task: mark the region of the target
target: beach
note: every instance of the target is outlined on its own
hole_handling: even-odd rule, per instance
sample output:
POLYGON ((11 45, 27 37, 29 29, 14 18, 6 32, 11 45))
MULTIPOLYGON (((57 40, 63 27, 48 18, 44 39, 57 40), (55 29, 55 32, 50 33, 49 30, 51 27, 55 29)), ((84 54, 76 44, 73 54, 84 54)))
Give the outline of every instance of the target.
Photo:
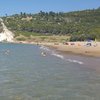
POLYGON ((36 42, 32 41, 31 42, 25 41, 15 41, 12 43, 24 44, 28 44, 39 45, 43 46, 42 45, 47 47, 52 48, 58 51, 63 52, 67 54, 70 53, 68 54, 73 54, 82 55, 96 57, 100 57, 100 42, 94 42, 96 41, 89 42, 85 42, 87 41, 83 42, 79 42, 81 41, 75 42, 68 42, 64 43, 58 42, 49 42, 45 41, 47 42, 43 41, 44 42, 40 41, 36 42))
POLYGON ((53 48, 57 50, 62 52, 76 54, 90 56, 96 57, 100 57, 100 42, 68 42, 66 43, 38 43, 41 45, 47 46, 51 48, 53 48))

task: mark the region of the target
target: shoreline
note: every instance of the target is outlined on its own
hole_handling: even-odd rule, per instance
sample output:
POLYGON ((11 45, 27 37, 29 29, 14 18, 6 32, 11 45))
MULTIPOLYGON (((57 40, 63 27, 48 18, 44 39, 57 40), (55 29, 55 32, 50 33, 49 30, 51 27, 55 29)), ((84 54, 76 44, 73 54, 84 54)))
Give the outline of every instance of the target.
POLYGON ((86 44, 88 42, 70 42, 68 43, 73 43, 76 45, 65 45, 61 43, 60 43, 56 45, 53 43, 49 44, 51 43, 43 43, 42 45, 46 46, 50 48, 52 48, 59 52, 61 52, 65 54, 69 54, 80 55, 85 56, 96 57, 100 57, 100 41, 99 43, 98 41, 96 46, 93 45, 88 47, 83 44, 86 44), (79 44, 81 45, 78 45, 79 44))
POLYGON ((50 48, 52 48, 59 52, 61 52, 65 54, 71 54, 78 55, 87 56, 96 57, 100 57, 100 42, 94 42, 94 41, 90 43, 92 44, 90 45, 86 45, 86 44, 91 42, 67 42, 67 44, 61 43, 55 43, 51 42, 53 43, 47 42, 34 42, 20 41, 14 41, 9 43, 20 44, 28 44, 41 45, 46 46, 50 48))

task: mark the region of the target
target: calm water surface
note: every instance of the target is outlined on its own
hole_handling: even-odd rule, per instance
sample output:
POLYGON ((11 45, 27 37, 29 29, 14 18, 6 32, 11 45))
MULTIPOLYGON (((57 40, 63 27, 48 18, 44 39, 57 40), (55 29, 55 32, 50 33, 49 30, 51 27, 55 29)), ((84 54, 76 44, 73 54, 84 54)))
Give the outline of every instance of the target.
POLYGON ((100 100, 100 74, 98 70, 99 70, 100 64, 99 66, 100 58, 84 57, 72 55, 57 55, 54 51, 50 50, 51 51, 47 50, 46 49, 47 55, 46 57, 41 56, 41 52, 45 50, 44 47, 42 48, 38 46, 21 44, 0 44, 0 100, 100 100))

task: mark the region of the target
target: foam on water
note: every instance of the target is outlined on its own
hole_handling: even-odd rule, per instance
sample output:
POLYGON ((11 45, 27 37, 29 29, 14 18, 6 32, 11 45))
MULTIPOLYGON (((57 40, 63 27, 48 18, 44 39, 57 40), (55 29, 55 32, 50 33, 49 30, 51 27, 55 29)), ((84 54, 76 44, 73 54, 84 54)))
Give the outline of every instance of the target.
POLYGON ((59 58, 64 59, 64 56, 53 52, 51 55, 55 56, 59 58))
POLYGON ((67 59, 62 55, 50 50, 48 47, 42 46, 41 45, 40 49, 51 53, 49 54, 59 58, 63 60, 66 60, 68 62, 80 64, 82 64, 84 63, 80 61, 75 59, 67 59))
POLYGON ((82 64, 84 63, 78 60, 70 59, 66 59, 67 61, 80 64, 82 64))
POLYGON ((44 46, 40 46, 41 51, 42 50, 49 51, 51 50, 49 48, 44 46))
POLYGON ((55 56, 62 59, 67 61, 70 62, 75 63, 82 64, 84 63, 78 60, 72 59, 66 59, 64 56, 53 52, 51 55, 55 56))

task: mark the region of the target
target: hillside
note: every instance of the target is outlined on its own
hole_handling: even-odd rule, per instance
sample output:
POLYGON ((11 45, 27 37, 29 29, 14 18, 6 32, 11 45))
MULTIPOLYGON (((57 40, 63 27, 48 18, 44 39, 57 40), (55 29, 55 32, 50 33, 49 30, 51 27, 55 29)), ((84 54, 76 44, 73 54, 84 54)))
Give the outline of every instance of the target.
POLYGON ((81 11, 77 11, 66 13, 61 12, 57 13, 50 11, 52 12, 45 12, 41 11, 37 14, 29 14, 23 13, 17 14, 10 16, 3 17, 4 22, 7 27, 12 31, 15 33, 15 37, 22 35, 26 37, 30 37, 36 35, 34 36, 41 35, 64 35, 71 36, 71 40, 84 40, 89 38, 94 39, 100 39, 100 8, 96 9, 94 9, 81 11))

